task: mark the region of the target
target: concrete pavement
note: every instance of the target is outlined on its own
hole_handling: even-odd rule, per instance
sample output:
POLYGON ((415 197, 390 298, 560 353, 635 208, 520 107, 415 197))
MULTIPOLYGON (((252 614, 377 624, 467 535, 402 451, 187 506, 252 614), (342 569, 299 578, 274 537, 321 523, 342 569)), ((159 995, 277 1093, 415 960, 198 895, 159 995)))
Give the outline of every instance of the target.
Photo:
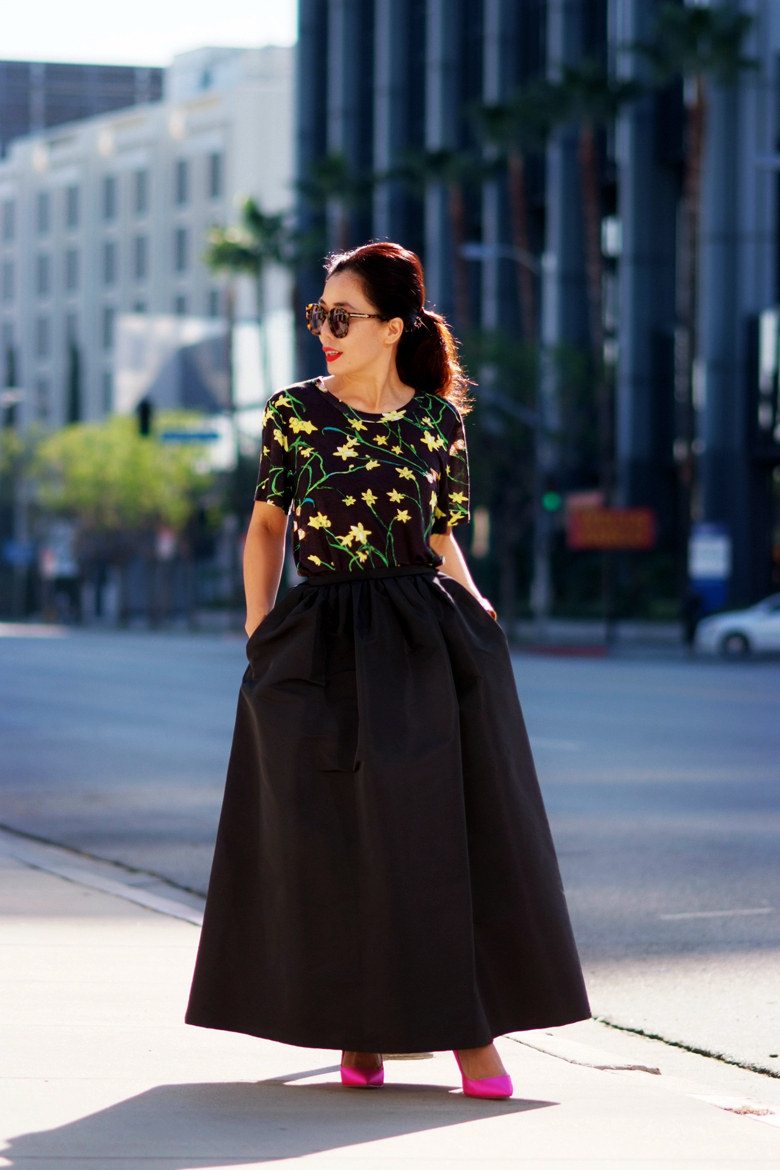
POLYGON ((282 1165, 329 1167, 369 1166, 374 1170, 469 1170, 506 1166, 600 1170, 606 1168, 769 1168, 780 1163, 780 1081, 611 1030, 594 1021, 548 1032, 521 1033, 498 1042, 517 1091, 509 1102, 480 1102, 463 1098, 451 1054, 387 1062, 386 1088, 364 1093, 339 1087, 338 1053, 299 1049, 241 1036, 189 1028, 181 1022, 197 941, 198 903, 144 877, 9 833, 0 833, 0 1024, 3 1064, 0 1101, 1 1166, 32 1170, 187 1170, 282 1165))

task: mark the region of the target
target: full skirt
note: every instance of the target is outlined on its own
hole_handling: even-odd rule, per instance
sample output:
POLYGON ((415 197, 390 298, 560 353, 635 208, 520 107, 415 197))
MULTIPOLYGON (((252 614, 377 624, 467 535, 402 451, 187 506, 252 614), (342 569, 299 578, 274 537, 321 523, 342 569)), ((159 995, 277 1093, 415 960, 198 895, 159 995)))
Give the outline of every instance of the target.
POLYGON ((467 589, 438 571, 418 571, 301 583, 276 604, 250 638, 197 962, 186 1017, 190 1024, 247 1033, 304 1047, 403 1052, 478 1047, 510 1031, 559 1025, 589 1017, 589 1008, 553 845, 529 746, 504 633, 467 589))

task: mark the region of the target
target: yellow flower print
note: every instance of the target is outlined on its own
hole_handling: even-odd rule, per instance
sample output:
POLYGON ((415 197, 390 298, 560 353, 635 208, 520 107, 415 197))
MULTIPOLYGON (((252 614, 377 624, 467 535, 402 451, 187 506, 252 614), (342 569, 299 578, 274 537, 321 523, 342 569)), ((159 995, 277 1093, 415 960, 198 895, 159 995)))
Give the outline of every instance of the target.
POLYGON ((376 468, 380 466, 379 461, 374 459, 369 459, 365 466, 367 470, 371 470, 376 468))
POLYGON ((404 494, 395 489, 390 490, 387 494, 391 502, 400 503, 404 497, 404 494))
POLYGON ((262 450, 263 455, 268 455, 269 451, 269 449, 267 446, 263 445, 262 450))
POLYGON ((425 478, 430 483, 435 483, 438 478, 438 473, 430 468, 426 473, 425 478))
POLYGON ((360 550, 357 554, 359 560, 363 564, 368 558, 369 553, 365 550, 360 550))
POLYGON ((410 514, 407 510, 403 510, 399 509, 396 513, 395 519, 402 522, 410 521, 410 514))
POLYGON ((352 537, 360 543, 365 544, 371 534, 371 530, 366 530, 361 522, 359 524, 351 526, 349 534, 352 537))
POLYGON ((345 460, 357 457, 357 451, 353 444, 357 441, 353 438, 350 438, 347 442, 337 449, 334 454, 345 460))
POLYGON ((427 426, 432 426, 434 425, 431 418, 430 417, 426 415, 422 420, 423 424, 427 426))
POLYGON ((319 566, 322 564, 322 560, 318 556, 311 554, 308 555, 308 560, 319 566))
POLYGON ((449 449, 449 455, 455 455, 459 451, 465 449, 465 441, 462 439, 456 439, 452 444, 449 449))
POLYGON ((306 447, 301 449, 301 456, 307 457, 313 453, 314 449, 310 447, 306 447))
POLYGON ((395 410, 383 413, 381 417, 383 421, 395 421, 399 420, 405 416, 405 410, 395 410))
POLYGON ((351 426, 358 431, 362 431, 367 429, 366 423, 359 419, 350 419, 349 421, 351 426))
POLYGON ((308 522, 310 526, 318 529, 331 527, 331 522, 328 517, 321 513, 317 513, 317 515, 310 518, 308 522))
POLYGON ((275 428, 273 432, 274 437, 277 441, 285 450, 289 450, 289 443, 287 438, 279 428, 275 428))
POLYGON ((374 441, 377 445, 384 446, 388 443, 388 437, 382 434, 375 436, 374 441))
POLYGON ((427 430, 423 433, 422 442, 427 445, 430 451, 433 451, 444 446, 444 439, 440 436, 434 436, 427 430))
POLYGON ((430 504, 431 508, 435 508, 437 503, 437 494, 435 491, 431 493, 430 504))
POLYGON ((378 498, 370 488, 362 493, 362 497, 365 502, 370 506, 374 504, 378 498))
POLYGON ((402 447, 399 445, 395 445, 392 449, 392 453, 399 455, 402 453, 402 447))
POLYGON ((445 517, 446 513, 436 506, 434 509, 434 516, 438 519, 445 517))
POLYGON ((451 493, 450 498, 451 502, 458 504, 467 504, 467 498, 465 494, 461 492, 454 492, 456 493, 451 493))
POLYGON ((306 534, 306 533, 305 529, 299 527, 298 529, 297 527, 297 534, 299 538, 300 539, 301 539, 305 538, 306 534))
POLYGON ((283 393, 277 397, 275 401, 277 406, 284 406, 288 407, 292 406, 291 400, 283 393))
POLYGON ((414 479, 414 472, 408 467, 400 467, 396 469, 397 473, 403 478, 408 479, 414 479))
POLYGON ((351 532, 338 538, 341 542, 341 543, 349 548, 351 546, 354 539, 354 535, 351 532))
POLYGON ((289 419, 289 427, 295 434, 302 432, 309 434, 319 429, 314 424, 307 420, 303 420, 295 417, 289 419))
POLYGON ((351 507, 355 502, 355 497, 351 495, 344 498, 344 504, 351 507))

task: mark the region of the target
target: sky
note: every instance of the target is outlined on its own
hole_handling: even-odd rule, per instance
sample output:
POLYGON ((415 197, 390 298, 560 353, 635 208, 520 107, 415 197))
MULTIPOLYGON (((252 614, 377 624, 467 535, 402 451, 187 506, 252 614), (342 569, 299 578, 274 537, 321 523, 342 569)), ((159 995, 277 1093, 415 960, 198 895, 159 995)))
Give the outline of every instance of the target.
POLYGON ((297 0, 113 0, 5 0, 13 5, 13 17, 6 16, 0 41, 0 59, 117 64, 167 65, 176 53, 207 45, 234 45, 291 44, 296 40, 297 0))

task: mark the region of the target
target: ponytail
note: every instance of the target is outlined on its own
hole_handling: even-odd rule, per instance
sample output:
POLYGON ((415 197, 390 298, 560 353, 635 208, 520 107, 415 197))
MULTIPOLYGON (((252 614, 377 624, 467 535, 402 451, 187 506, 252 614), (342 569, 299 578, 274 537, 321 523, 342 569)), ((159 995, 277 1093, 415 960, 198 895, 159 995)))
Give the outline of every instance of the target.
POLYGON ((453 402, 463 414, 472 407, 468 397, 469 380, 460 363, 456 341, 443 316, 423 308, 417 315, 413 325, 405 329, 398 346, 396 361, 399 376, 403 382, 417 390, 436 394, 453 402))

